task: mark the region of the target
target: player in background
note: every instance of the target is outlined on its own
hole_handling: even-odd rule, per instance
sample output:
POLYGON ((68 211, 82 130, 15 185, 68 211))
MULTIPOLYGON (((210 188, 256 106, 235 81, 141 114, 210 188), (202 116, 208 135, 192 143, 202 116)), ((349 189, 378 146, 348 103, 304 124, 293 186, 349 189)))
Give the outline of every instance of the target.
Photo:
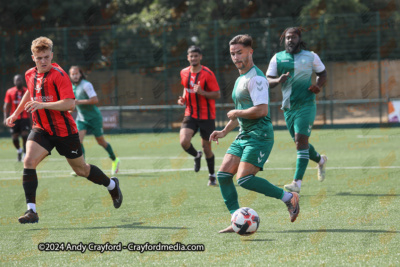
MULTIPOLYGON (((79 66, 71 66, 69 70, 70 79, 72 80, 73 91, 75 95, 75 105, 77 112, 76 122, 79 133, 79 137, 82 147, 83 154, 85 154, 85 150, 83 144, 84 137, 89 132, 93 133, 98 144, 106 150, 112 162, 111 175, 114 175, 118 173, 120 163, 120 159, 116 157, 110 144, 104 139, 103 124, 103 119, 100 111, 97 107, 98 100, 97 95, 93 87, 92 83, 86 80, 85 76, 79 66)), ((76 175, 74 172, 72 175, 76 175)))
MULTIPOLYGON (((238 35, 229 42, 231 59, 238 69, 240 74, 235 83, 232 93, 232 98, 235 105, 235 109, 228 112, 227 116, 230 120, 222 131, 214 131, 210 137, 210 141, 216 141, 218 144, 218 139, 225 137, 227 134, 238 126, 240 126, 240 130, 238 135, 225 154, 222 164, 217 174, 222 196, 229 211, 232 215, 240 207, 238 201, 238 195, 233 180, 235 173, 238 184, 244 188, 271 197, 282 200, 286 205, 290 214, 291 223, 295 221, 300 211, 299 198, 297 192, 289 193, 256 175, 263 167, 268 158, 273 146, 274 140, 273 128, 269 114, 269 100, 268 83, 266 77, 258 67, 254 65, 252 56, 253 52, 252 46, 253 42, 252 38, 248 35, 238 35)), ((221 233, 234 232, 232 225, 227 228, 219 232, 221 233)))
POLYGON ((283 98, 282 107, 287 127, 296 145, 297 155, 296 169, 293 182, 283 187, 290 192, 300 192, 301 184, 303 177, 310 159, 318 163, 318 180, 322 182, 325 178, 325 170, 327 161, 327 157, 318 153, 313 146, 309 143, 309 139, 316 114, 316 109, 315 94, 319 93, 321 89, 327 81, 327 73, 324 65, 317 54, 306 50, 306 46, 301 37, 302 28, 297 27, 292 27, 285 30, 281 36, 281 43, 285 40, 285 50, 278 53, 273 56, 270 62, 266 75, 271 88, 281 84, 283 98), (311 78, 314 71, 317 77, 316 84, 312 84, 311 78))
MULTIPOLYGON (((26 111, 23 111, 19 116, 15 122, 15 126, 10 129, 12 140, 14 145, 17 150, 17 159, 20 163, 23 160, 26 153, 26 143, 29 132, 31 127, 30 126, 31 123, 29 117, 30 117, 26 111), (23 137, 22 138, 23 144, 23 150, 20 146, 19 140, 19 136, 23 137)), ((13 82, 15 86, 7 90, 4 101, 3 114, 3 122, 6 126, 6 118, 10 115, 15 111, 27 89, 27 88, 23 86, 23 79, 22 75, 18 74, 14 76, 13 82)))
POLYGON ((180 72, 181 78, 181 83, 184 88, 182 96, 179 96, 178 105, 186 105, 185 113, 180 132, 180 143, 182 147, 186 152, 194 157, 194 171, 197 172, 200 170, 201 164, 202 151, 197 151, 193 146, 191 142, 192 138, 200 128, 200 135, 202 139, 202 147, 205 155, 209 173, 209 177, 208 186, 216 186, 215 167, 215 158, 211 148, 211 143, 209 140, 210 135, 215 129, 215 119, 216 115, 215 106, 215 99, 220 99, 220 90, 215 75, 209 68, 201 65, 202 53, 199 47, 195 46, 191 46, 188 50, 187 59, 191 65, 180 72))
POLYGON ((18 219, 20 223, 34 223, 40 221, 36 209, 36 192, 38 185, 36 167, 55 147, 59 154, 66 157, 68 163, 79 176, 85 177, 92 182, 106 187, 111 196, 115 208, 119 208, 122 203, 123 198, 117 178, 108 178, 98 167, 86 163, 83 156, 76 124, 68 111, 74 109, 75 103, 71 82, 66 72, 56 63, 51 63, 53 58, 53 43, 48 37, 39 37, 33 41, 31 46, 32 58, 36 65, 25 73, 25 77, 28 88, 16 110, 6 120, 7 126, 13 127, 20 114, 24 109, 32 114, 33 128, 28 137, 26 157, 24 161, 23 184, 28 210, 18 219))

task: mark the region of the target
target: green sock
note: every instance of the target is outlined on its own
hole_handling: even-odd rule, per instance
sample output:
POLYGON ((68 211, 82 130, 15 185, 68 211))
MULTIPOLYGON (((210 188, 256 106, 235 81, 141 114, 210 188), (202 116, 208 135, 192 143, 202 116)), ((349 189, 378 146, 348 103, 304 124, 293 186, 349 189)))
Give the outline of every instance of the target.
POLYGON ((85 150, 83 144, 81 143, 82 152, 85 159, 85 150))
POLYGON ((108 143, 106 144, 108 144, 106 148, 105 149, 108 153, 111 160, 113 161, 117 158, 116 157, 110 144, 108 143))
POLYGON ((298 149, 297 154, 296 171, 294 176, 294 180, 302 180, 302 179, 307 168, 307 167, 309 160, 309 149, 304 149, 306 150, 299 150, 298 149))
POLYGON ((230 213, 233 214, 239 207, 237 191, 233 182, 233 174, 225 172, 218 172, 217 175, 222 196, 227 207, 230 213))
POLYGON ((244 188, 253 191, 263 194, 267 196, 279 199, 283 199, 282 198, 284 194, 284 190, 272 184, 268 181, 265 179, 252 175, 248 175, 238 179, 238 184, 244 188))
POLYGON ((319 162, 321 158, 320 154, 319 154, 311 144, 309 144, 309 159, 310 159, 315 162, 318 163, 319 163, 319 162))

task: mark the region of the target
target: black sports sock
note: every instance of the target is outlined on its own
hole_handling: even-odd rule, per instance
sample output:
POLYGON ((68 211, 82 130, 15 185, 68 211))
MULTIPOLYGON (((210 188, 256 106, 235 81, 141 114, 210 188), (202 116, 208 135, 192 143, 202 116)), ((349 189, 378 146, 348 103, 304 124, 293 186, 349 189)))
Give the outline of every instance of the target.
POLYGON ((215 172, 215 159, 214 155, 210 158, 206 158, 208 168, 209 172, 209 174, 214 174, 215 172))
POLYGON ((89 180, 93 182, 94 183, 105 186, 106 188, 110 183, 110 178, 103 173, 98 167, 94 165, 90 165, 90 172, 88 177, 86 178, 89 180))
POLYGON ((12 140, 14 145, 16 149, 20 149, 19 140, 18 138, 13 138, 12 140))
POLYGON ((194 148, 192 144, 191 144, 190 148, 184 151, 186 151, 186 152, 194 157, 196 157, 198 153, 195 148, 194 148))
POLYGON ((38 184, 37 174, 35 169, 25 169, 24 167, 23 174, 23 187, 25 192, 26 202, 27 203, 36 203, 36 192, 38 184))

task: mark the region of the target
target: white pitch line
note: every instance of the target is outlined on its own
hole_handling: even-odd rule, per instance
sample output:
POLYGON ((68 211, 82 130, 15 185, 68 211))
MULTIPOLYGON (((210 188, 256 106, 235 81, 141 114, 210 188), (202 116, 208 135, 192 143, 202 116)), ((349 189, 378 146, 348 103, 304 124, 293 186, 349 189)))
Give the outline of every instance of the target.
MULTIPOLYGON (((162 159, 169 159, 173 160, 180 159, 184 160, 187 159, 194 159, 191 157, 167 157, 147 156, 141 156, 143 157, 136 156, 138 157, 133 156, 135 157, 119 157, 119 159, 124 160, 135 160, 162 159)), ((55 161, 60 162, 65 161, 66 163, 66 159, 64 158, 48 158, 42 161, 45 162, 51 162, 55 161)), ((86 161, 101 159, 108 159, 105 157, 85 157, 86 161)), ((18 163, 15 159, 2 159, 1 162, 13 162, 18 163)), ((223 159, 223 157, 215 157, 215 159, 223 159)))
POLYGON ((357 135, 357 138, 387 138, 390 136, 386 135, 357 135))
MULTIPOLYGON (((147 173, 170 172, 180 172, 193 171, 193 168, 184 168, 180 169, 129 169, 121 170, 118 174, 135 174, 147 173)), ((357 166, 351 167, 328 167, 325 169, 333 169, 331 170, 340 169, 400 169, 400 166, 387 166, 383 167, 379 166, 371 166, 367 167, 357 166)), ((69 177, 71 170, 53 170, 55 171, 47 170, 38 170, 37 172, 40 176, 39 179, 59 178, 60 176, 57 177, 45 175, 45 176, 41 175, 43 173, 63 173, 65 177, 69 177)), ((0 178, 0 181, 9 180, 18 180, 22 179, 22 175, 22 170, 17 172, 15 171, 0 171, 0 174, 21 174, 19 177, 14 177, 0 178)), ((278 170, 294 170, 297 168, 285 168, 265 168, 265 171, 278 170)), ((314 169, 316 168, 310 167, 306 169, 314 169)), ((206 171, 205 167, 202 171, 206 171)))

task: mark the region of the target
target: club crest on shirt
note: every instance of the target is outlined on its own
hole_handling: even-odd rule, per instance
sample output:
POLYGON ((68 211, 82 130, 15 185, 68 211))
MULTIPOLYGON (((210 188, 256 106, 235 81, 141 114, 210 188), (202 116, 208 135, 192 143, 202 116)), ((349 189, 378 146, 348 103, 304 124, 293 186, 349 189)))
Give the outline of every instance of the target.
POLYGON ((43 77, 38 77, 37 80, 35 89, 37 94, 38 93, 39 93, 42 88, 42 83, 44 84, 45 80, 43 80, 43 83, 42 81, 43 77))

